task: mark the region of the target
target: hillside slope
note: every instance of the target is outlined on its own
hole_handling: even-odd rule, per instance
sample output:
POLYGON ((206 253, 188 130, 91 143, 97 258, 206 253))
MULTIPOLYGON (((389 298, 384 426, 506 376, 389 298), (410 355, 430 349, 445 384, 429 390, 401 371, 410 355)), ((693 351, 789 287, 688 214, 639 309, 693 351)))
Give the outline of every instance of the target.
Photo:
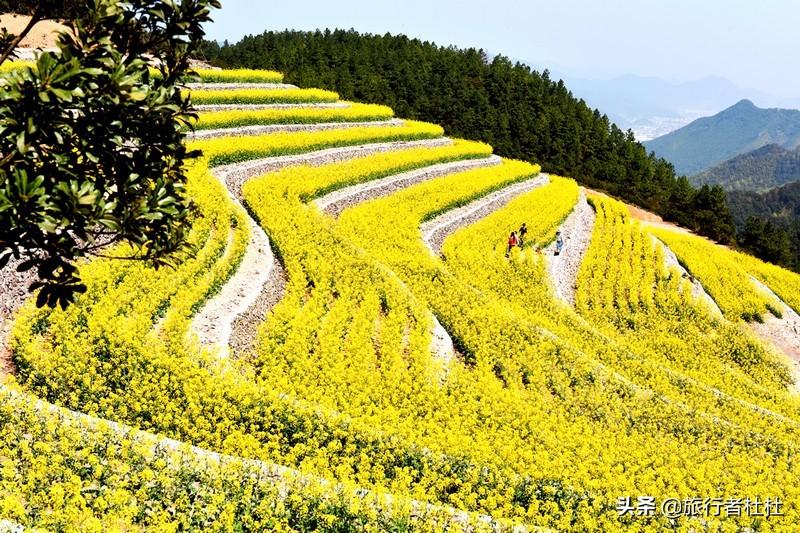
POLYGON ((0 384, 0 529, 9 521, 31 528, 62 531, 538 531, 537 525, 556 531, 764 530, 766 517, 735 513, 704 516, 619 513, 620 494, 649 494, 659 502, 683 494, 723 501, 744 494, 781 499, 768 524, 780 532, 799 522, 800 466, 792 454, 800 437, 800 410, 790 356, 800 360, 793 311, 800 308, 800 277, 688 234, 637 222, 621 202, 582 189, 573 179, 542 173, 539 165, 496 157, 487 144, 445 137, 440 126, 395 118, 390 108, 341 101, 335 92, 287 87, 279 73, 201 71, 202 84, 189 87, 201 114, 186 143, 204 155, 190 164, 187 190, 198 206, 189 239, 195 252, 173 270, 102 257, 80 266, 88 290, 66 309, 19 307, 9 342, 16 372, 14 389, 0 384), (525 241, 507 248, 509 233, 526 223, 525 241), (766 333, 785 341, 786 350, 766 340, 766 333), (763 322, 767 331, 760 338, 752 324, 763 322), (564 239, 558 259, 552 246, 564 239))
POLYGON ((286 30, 245 37, 235 44, 208 43, 204 51, 207 60, 224 67, 272 68, 286 73, 287 80, 302 86, 319 86, 338 91, 345 98, 389 105, 400 115, 441 124, 447 133, 491 144, 498 155, 542 164, 545 171, 573 177, 584 185, 605 190, 673 221, 679 221, 718 241, 732 241, 729 225, 715 223, 729 219, 725 201, 711 205, 702 201, 691 187, 677 179, 673 170, 666 161, 653 157, 629 134, 610 122, 601 110, 592 109, 573 94, 563 82, 552 79, 547 71, 539 72, 500 55, 491 57, 483 50, 473 48, 461 49, 399 35, 374 35, 342 30, 307 32, 286 30), (714 212, 712 217, 696 217, 696 212, 710 209, 714 212))
POLYGON ((800 111, 781 109, 763 109, 756 107, 750 100, 743 100, 713 116, 699 119, 671 133, 644 143, 645 147, 671 162, 679 174, 694 175, 733 157, 770 144, 777 144, 788 149, 792 149, 800 145, 800 111))
POLYGON ((734 157, 712 168, 695 175, 689 179, 695 185, 720 185, 728 191, 741 190, 747 190, 762 192, 800 179, 800 147, 789 150, 777 144, 770 144, 757 149, 734 157))

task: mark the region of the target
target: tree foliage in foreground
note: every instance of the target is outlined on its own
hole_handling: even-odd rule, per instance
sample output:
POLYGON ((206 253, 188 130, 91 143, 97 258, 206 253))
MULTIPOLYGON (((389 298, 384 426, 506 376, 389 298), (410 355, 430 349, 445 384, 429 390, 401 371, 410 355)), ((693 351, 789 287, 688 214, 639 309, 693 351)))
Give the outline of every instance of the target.
MULTIPOLYGON (((19 270, 36 269, 38 279, 30 290, 40 289, 37 305, 64 306, 83 290, 75 264, 82 257, 103 254, 112 243, 130 242, 134 251, 125 258, 149 261, 157 267, 172 262, 183 249, 192 206, 185 193, 185 161, 194 155, 186 150, 183 142, 185 122, 193 116, 189 97, 177 86, 190 72, 188 59, 205 36, 201 24, 210 20, 210 8, 220 8, 218 0, 128 0, 95 0, 77 3, 25 2, 35 19, 60 13, 78 15, 68 23, 71 31, 60 34, 56 53, 42 53, 33 67, 14 70, 0 81, 0 269, 13 257, 22 261, 19 270), (149 57, 155 57, 159 76, 151 75, 149 57)), ((5 57, 16 42, 6 36, 3 40, 5 57)))
POLYGON ((573 96, 563 82, 551 80, 547 71, 541 73, 501 56, 491 59, 481 50, 444 47, 403 36, 360 34, 354 31, 268 32, 246 37, 236 44, 205 43, 204 56, 222 66, 276 69, 285 73, 287 82, 305 86, 317 86, 337 90, 343 98, 389 105, 400 116, 443 124, 448 134, 491 143, 499 155, 541 163, 545 171, 575 177, 580 183, 599 188, 727 244, 735 233, 722 189, 695 190, 686 180, 678 179, 671 164, 651 154, 627 132, 623 132, 604 115, 573 96))

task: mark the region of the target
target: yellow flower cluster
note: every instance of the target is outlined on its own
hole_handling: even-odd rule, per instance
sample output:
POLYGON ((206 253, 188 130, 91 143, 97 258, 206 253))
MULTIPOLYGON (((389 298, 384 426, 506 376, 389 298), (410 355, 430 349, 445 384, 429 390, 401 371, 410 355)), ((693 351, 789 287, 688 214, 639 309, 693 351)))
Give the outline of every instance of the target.
POLYGON ((352 485, 334 485, 306 476, 265 471, 261 466, 233 457, 218 458, 187 445, 164 445, 157 436, 101 422, 92 422, 68 411, 38 406, 22 393, 4 387, 0 389, 0 519, 39 530, 95 532, 114 531, 273 531, 348 530, 357 524, 360 531, 375 532, 411 526, 415 531, 427 532, 474 527, 476 531, 489 531, 489 524, 475 516, 460 517, 441 507, 427 507, 406 499, 359 491, 352 485))
POLYGON ((32 67, 36 64, 31 61, 6 61, 0 65, 0 74, 11 72, 27 67, 32 67))
POLYGON ((775 303, 756 289, 749 277, 748 273, 738 261, 735 253, 700 237, 663 229, 651 229, 652 233, 670 247, 691 275, 697 278, 722 311, 726 318, 732 320, 759 321, 763 320, 762 315, 770 309, 776 309, 775 303))
POLYGON ((800 274, 782 268, 772 264, 766 263, 746 254, 729 251, 731 260, 742 266, 748 273, 769 287, 779 298, 796 312, 800 313, 800 274))
MULTIPOLYGON (((464 141, 441 146, 402 148, 317 167, 297 166, 269 173, 244 185, 245 201, 268 235, 288 275, 285 293, 259 330, 255 353, 222 364, 186 339, 190 317, 236 269, 248 238, 247 221, 208 170, 215 165, 362 143, 441 137, 440 127, 407 121, 403 126, 229 137, 191 142, 205 154, 191 166, 189 189, 201 208, 191 236, 197 254, 173 271, 99 260, 81 267, 89 289, 68 311, 24 309, 15 326, 12 348, 23 388, 50 401, 238 457, 209 465, 188 448, 176 455, 117 428, 80 428, 72 415, 47 413, 0 391, 0 517, 53 529, 267 530, 447 528, 453 517, 437 508, 421 514, 406 502, 415 499, 564 531, 788 530, 799 520, 796 445, 800 435, 800 401, 788 392, 789 372, 738 325, 713 318, 692 300, 688 285, 663 265, 663 256, 650 235, 629 219, 621 203, 592 196, 598 219, 578 277, 575 310, 555 300, 548 280, 547 257, 538 253, 576 204, 579 189, 573 180, 556 177, 446 239, 443 258, 433 256, 422 241, 419 225, 439 214, 539 174, 539 167, 518 161, 446 175, 349 208, 336 220, 321 213, 311 202, 330 191, 433 164, 489 156, 490 146, 464 141), (613 502, 623 495, 667 497, 780 496, 786 517, 683 518, 672 524, 664 516, 619 518, 613 502), (283 491, 245 459, 265 459, 323 479, 393 494, 391 505, 304 478, 283 491), (431 352, 432 314, 443 324, 456 345, 455 359, 444 362, 431 352), (505 239, 524 221, 529 228, 525 246, 505 258, 505 239)), ((755 261, 740 266, 790 301, 798 279, 755 261)), ((254 123, 292 120, 252 111, 239 116, 254 123)))
POLYGON ((194 128, 198 130, 238 127, 256 125, 285 124, 304 124, 334 122, 356 122, 391 119, 393 115, 391 108, 380 105, 370 104, 351 103, 345 108, 316 108, 312 107, 264 109, 248 110, 242 109, 199 113, 199 119, 193 123, 194 128))
MULTIPOLYGON (((716 493, 761 483, 759 469, 752 470, 752 427, 763 431, 759 454, 771 449, 773 438, 789 447, 796 433, 797 405, 779 385, 770 392, 781 400, 794 421, 777 422, 782 416, 769 416, 765 424, 761 411, 646 362, 627 362, 637 355, 579 319, 563 315, 552 321, 537 308, 505 305, 508 300, 537 300, 538 287, 521 285, 512 276, 503 287, 484 285, 480 267, 450 277, 421 247, 417 225, 450 201, 457 189, 455 176, 402 191, 392 197, 355 208, 343 214, 338 229, 399 275, 417 297, 424 298, 450 332, 468 362, 475 361, 471 377, 481 382, 452 391, 435 405, 443 412, 441 424, 464 431, 490 416, 491 430, 484 427, 470 435, 469 452, 487 462, 502 449, 506 464, 515 464, 520 470, 567 481, 573 495, 587 489, 601 501, 615 493, 636 490, 660 494, 701 492, 716 493), (536 449, 544 448, 565 461, 550 464, 540 456, 524 458, 531 446, 511 430, 527 419, 536 430, 536 449), (732 468, 740 473, 737 487, 722 488, 715 473, 717 452, 712 450, 723 442, 732 468), (703 472, 689 483, 679 482, 667 472, 681 471, 680 458, 694 457, 692 472, 703 472), (723 416, 713 418, 683 404, 682 386, 698 397, 691 399, 723 416), (611 361, 636 374, 636 384, 606 365, 611 361), (670 391, 672 397, 654 396, 647 385, 670 391), (479 411, 466 401, 480 389, 479 411), (603 460, 597 462, 596 442, 605 442, 603 460), (496 398, 491 394, 499 380, 507 388, 496 398), (499 303, 487 297, 490 289, 503 297, 499 303), (736 420, 723 429, 719 426, 723 417, 736 420), (591 342, 571 342, 576 336, 574 330, 591 342), (454 395, 461 403, 448 409, 454 395), (653 469, 652 457, 658 457, 659 466, 653 469), (623 479, 616 474, 624 470, 627 474, 623 479), (657 369, 661 375, 649 377, 657 369), (522 382, 526 390, 516 388, 522 382)), ((558 528, 564 516, 586 525, 602 516, 606 528, 619 529, 621 525, 596 510, 572 510, 563 514, 528 515, 529 520, 558 528)), ((787 494, 781 480, 791 476, 792 466, 770 461, 775 478, 759 487, 787 494)), ((462 372, 451 372, 447 385, 455 389, 454 379, 464 379, 462 372)), ((347 391, 345 383, 336 383, 336 389, 347 391)), ((481 188, 480 180, 465 180, 481 188)), ((444 266, 451 270, 450 254, 444 266)), ((339 367, 328 360, 328 368, 339 367)), ((439 442, 454 441, 441 436, 439 442)))
MULTIPOLYGON (((203 83, 279 83, 283 82, 283 74, 278 72, 266 70, 242 69, 227 69, 223 70, 204 68, 199 68, 194 70, 203 83)), ((18 61, 7 61, 0 65, 0 73, 13 71, 21 68, 35 66, 33 61, 18 61)), ((160 72, 154 68, 150 68, 150 72, 151 76, 160 76, 160 72)))
POLYGON ((292 103, 330 103, 338 101, 338 93, 319 89, 269 88, 239 88, 229 90, 207 89, 194 89, 190 91, 192 104, 269 104, 292 103))
POLYGON ((615 200, 596 196, 589 198, 597 210, 597 220, 590 247, 582 263, 577 282, 576 308, 605 334, 621 336, 620 341, 635 353, 647 356, 647 361, 660 371, 683 381, 676 390, 651 385, 654 389, 672 397, 682 397, 683 402, 695 404, 706 412, 711 410, 706 404, 716 394, 690 383, 701 383, 740 399, 771 409, 793 412, 792 403, 787 401, 785 389, 790 380, 785 368, 768 354, 760 343, 751 338, 736 325, 714 319, 700 302, 693 301, 688 281, 681 278, 677 270, 667 271, 662 251, 653 237, 628 217, 628 208, 615 200))
POLYGON ((288 155, 334 147, 380 142, 403 141, 437 138, 443 136, 443 129, 439 126, 422 122, 406 121, 400 126, 363 127, 303 132, 285 132, 251 136, 247 135, 197 140, 189 143, 189 148, 200 150, 209 158, 209 164, 215 166, 260 158, 288 155))
POLYGON ((204 83, 279 83, 283 82, 283 74, 275 71, 250 69, 226 69, 222 70, 203 68, 193 69, 204 83))

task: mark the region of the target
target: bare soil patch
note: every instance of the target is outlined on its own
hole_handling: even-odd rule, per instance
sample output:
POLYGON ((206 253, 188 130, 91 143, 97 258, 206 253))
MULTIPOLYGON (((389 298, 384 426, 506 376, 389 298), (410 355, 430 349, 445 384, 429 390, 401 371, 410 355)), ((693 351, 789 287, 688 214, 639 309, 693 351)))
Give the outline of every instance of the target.
MULTIPOLYGON (((44 20, 38 22, 21 42, 19 47, 32 49, 47 48, 52 48, 56 46, 58 32, 68 30, 67 26, 58 21, 52 20, 44 20)), ((18 34, 24 30, 30 20, 30 16, 11 13, 0 14, 0 27, 5 28, 12 34, 18 34)))
POLYGON ((761 282, 751 277, 751 281, 758 289, 778 302, 782 317, 778 318, 770 313, 765 314, 764 323, 750 323, 751 329, 761 338, 770 343, 788 356, 796 363, 800 363, 800 316, 789 306, 778 297, 774 292, 761 282))
POLYGON ((27 288, 35 279, 35 271, 17 272, 17 267, 21 261, 12 259, 0 272, 0 376, 7 374, 13 374, 15 369, 11 357, 11 352, 8 346, 8 340, 15 313, 27 299, 29 295, 27 288))

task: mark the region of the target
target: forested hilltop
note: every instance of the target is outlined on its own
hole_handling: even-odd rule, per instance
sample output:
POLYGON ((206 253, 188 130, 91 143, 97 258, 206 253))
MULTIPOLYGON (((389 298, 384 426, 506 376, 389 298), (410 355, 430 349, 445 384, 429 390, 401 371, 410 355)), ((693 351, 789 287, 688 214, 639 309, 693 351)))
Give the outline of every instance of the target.
POLYGON ((498 155, 541 163, 545 171, 572 176, 585 185, 604 190, 721 242, 731 242, 735 231, 723 189, 716 187, 693 188, 685 177, 677 177, 671 164, 651 154, 627 132, 623 132, 604 115, 573 96, 562 81, 551 80, 547 71, 540 73, 500 55, 490 59, 483 50, 446 47, 402 36, 361 34, 356 31, 307 32, 284 31, 244 37, 238 44, 205 43, 204 58, 219 66, 275 69, 286 73, 286 82, 335 90, 344 98, 393 106, 397 116, 441 123, 449 134, 493 144, 498 155))
POLYGON ((728 193, 729 201, 739 233, 739 242, 760 257, 771 262, 788 267, 796 271, 800 271, 800 181, 793 181, 782 186, 762 192, 746 191, 732 191, 728 193))
MULTIPOLYGON (((777 144, 770 144, 747 153, 739 155, 703 172, 692 177, 691 181, 695 184, 719 185, 729 191, 753 191, 761 193, 788 183, 800 180, 800 147, 789 150, 777 144)), ((735 219, 738 214, 734 213, 735 219)))

